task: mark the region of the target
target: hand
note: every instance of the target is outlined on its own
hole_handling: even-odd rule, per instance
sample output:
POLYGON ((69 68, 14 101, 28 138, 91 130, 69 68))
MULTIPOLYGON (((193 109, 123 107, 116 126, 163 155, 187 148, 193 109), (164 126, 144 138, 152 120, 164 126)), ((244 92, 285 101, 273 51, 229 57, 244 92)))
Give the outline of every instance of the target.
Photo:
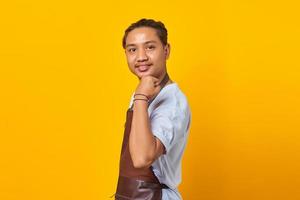
POLYGON ((156 78, 152 76, 143 76, 140 80, 140 82, 136 89, 135 93, 138 94, 143 94, 147 96, 148 96, 149 100, 156 96, 159 92, 161 88, 160 84, 159 79, 156 78))

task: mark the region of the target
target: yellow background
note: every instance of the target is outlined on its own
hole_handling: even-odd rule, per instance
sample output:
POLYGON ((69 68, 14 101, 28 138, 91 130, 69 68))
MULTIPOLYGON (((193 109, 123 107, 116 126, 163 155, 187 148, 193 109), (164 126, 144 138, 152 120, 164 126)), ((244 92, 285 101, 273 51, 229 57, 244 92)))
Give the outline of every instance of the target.
POLYGON ((183 160, 183 181, 179 188, 185 200, 300 200, 300 104, 299 58, 300 48, 299 3, 292 1, 223 0, 215 1, 120 1, 17 1, 1 1, 0 6, 0 199, 7 200, 70 200, 85 200, 108 199, 115 191, 125 115, 130 97, 138 81, 128 70, 121 42, 123 32, 129 24, 143 17, 152 18, 163 21, 169 30, 169 40, 171 44, 171 54, 168 64, 169 74, 179 85, 188 97, 192 111, 192 127, 183 160))

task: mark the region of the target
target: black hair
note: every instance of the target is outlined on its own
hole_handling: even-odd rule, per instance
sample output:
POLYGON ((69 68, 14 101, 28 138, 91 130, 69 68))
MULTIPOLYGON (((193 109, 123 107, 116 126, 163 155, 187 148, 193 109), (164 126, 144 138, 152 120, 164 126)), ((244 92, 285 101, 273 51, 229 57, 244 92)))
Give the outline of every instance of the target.
POLYGON ((154 28, 160 40, 164 46, 167 45, 168 35, 167 29, 166 29, 164 24, 162 22, 153 20, 154 19, 147 19, 143 18, 136 22, 131 24, 125 31, 123 38, 122 43, 123 48, 125 49, 126 45, 126 39, 130 31, 134 30, 135 28, 146 27, 154 28))

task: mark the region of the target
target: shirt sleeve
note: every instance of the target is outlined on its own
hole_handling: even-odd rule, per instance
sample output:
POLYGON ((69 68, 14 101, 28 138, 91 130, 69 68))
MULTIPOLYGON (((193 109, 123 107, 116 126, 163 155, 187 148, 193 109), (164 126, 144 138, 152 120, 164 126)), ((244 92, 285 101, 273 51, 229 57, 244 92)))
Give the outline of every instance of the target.
POLYGON ((174 112, 175 111, 164 109, 155 109, 151 115, 151 128, 153 135, 159 139, 161 141, 165 148, 166 153, 169 151, 175 141, 174 141, 176 137, 175 138, 176 130, 176 116, 174 112))

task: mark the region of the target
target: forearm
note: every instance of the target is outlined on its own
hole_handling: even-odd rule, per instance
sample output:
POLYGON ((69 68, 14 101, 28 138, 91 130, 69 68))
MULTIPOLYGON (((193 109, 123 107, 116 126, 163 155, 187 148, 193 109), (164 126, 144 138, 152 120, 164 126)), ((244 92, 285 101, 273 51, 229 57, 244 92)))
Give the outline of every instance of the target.
POLYGON ((130 152, 133 162, 136 167, 140 167, 149 165, 150 162, 151 164, 155 154, 156 142, 155 138, 152 133, 151 130, 150 121, 148 115, 148 103, 145 101, 139 100, 134 102, 132 123, 131 126, 131 130, 129 140, 129 148, 130 152))

